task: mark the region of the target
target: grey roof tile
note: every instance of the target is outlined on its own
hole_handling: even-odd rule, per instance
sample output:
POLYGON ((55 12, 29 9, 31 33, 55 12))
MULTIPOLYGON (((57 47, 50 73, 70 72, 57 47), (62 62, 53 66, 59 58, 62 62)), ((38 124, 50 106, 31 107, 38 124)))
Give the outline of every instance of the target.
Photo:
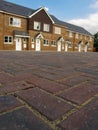
POLYGON ((80 33, 80 34, 84 34, 92 36, 92 34, 90 33, 82 27, 78 26, 65 22, 62 21, 56 18, 55 16, 51 15, 52 18, 56 24, 64 26, 68 28, 69 30, 80 33))
POLYGON ((10 13, 12 13, 23 16, 27 17, 33 13, 35 12, 35 10, 25 7, 15 4, 14 4, 10 2, 8 2, 4 0, 0 0, 0 10, 10 13))

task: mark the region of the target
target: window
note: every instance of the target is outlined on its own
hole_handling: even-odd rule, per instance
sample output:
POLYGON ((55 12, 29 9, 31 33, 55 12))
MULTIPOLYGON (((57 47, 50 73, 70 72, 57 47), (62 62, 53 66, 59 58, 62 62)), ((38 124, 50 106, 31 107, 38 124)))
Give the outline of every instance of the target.
POLYGON ((68 46, 68 48, 72 48, 72 44, 71 41, 66 41, 66 43, 68 46))
POLYGON ((48 40, 44 40, 44 45, 47 46, 49 45, 49 41, 48 40))
POLYGON ((61 28, 57 27, 55 27, 55 34, 61 34, 61 28))
POLYGON ((32 38, 31 41, 31 43, 34 43, 34 38, 32 38))
POLYGON ((10 25, 13 26, 17 27, 21 27, 21 19, 11 17, 10 20, 10 25))
POLYGON ((90 41, 92 41, 92 37, 90 37, 90 41))
POLYGON ((73 36, 72 32, 69 32, 69 37, 73 37, 73 36))
POLYGON ((39 22, 34 21, 34 29, 36 30, 40 30, 41 28, 41 23, 39 22))
POLYGON ((12 36, 5 36, 4 39, 4 43, 7 44, 12 44, 12 40, 13 42, 12 38, 13 40, 12 36))
POLYGON ((27 39, 25 38, 23 38, 23 43, 26 43, 27 41, 27 39))
POLYGON ((78 38, 79 36, 77 32, 75 36, 78 40, 78 38))
POLYGON ((87 36, 85 34, 85 40, 87 40, 87 36))
POLYGON ((56 46, 56 41, 52 40, 54 41, 51 41, 51 46, 56 46))
POLYGON ((50 30, 50 25, 48 24, 44 24, 44 30, 43 28, 44 31, 49 32, 50 30))
POLYGON ((80 35, 80 39, 82 39, 82 35, 80 35))

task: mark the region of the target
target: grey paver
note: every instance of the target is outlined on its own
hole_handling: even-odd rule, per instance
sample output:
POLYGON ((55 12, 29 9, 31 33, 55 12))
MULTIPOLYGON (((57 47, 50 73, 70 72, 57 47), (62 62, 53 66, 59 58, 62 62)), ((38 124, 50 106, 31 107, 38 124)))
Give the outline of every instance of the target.
POLYGON ((22 108, 14 111, 0 116, 0 130, 52 130, 52 128, 51 128, 47 125, 39 118, 35 116, 32 112, 25 108, 22 108))
POLYGON ((9 110, 11 110, 22 105, 19 101, 15 99, 15 97, 8 95, 10 96, 0 96, 0 113, 5 112, 9 110))

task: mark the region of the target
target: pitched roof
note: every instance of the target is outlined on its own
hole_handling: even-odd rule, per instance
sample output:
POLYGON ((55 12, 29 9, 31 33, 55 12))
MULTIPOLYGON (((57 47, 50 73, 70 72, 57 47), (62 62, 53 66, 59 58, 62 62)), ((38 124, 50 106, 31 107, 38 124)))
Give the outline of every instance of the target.
MULTIPOLYGON (((4 0, 0 0, 0 10, 3 11, 10 13, 16 14, 19 15, 26 17, 28 17, 32 15, 37 11, 40 9, 35 10, 22 6, 9 2, 8 2, 4 0)), ((50 16, 54 22, 54 23, 68 28, 68 30, 70 30, 74 32, 77 32, 81 34, 84 34, 92 36, 92 34, 88 32, 88 31, 83 28, 79 26, 74 25, 60 20, 58 19, 54 16, 49 14, 50 16)))
POLYGON ((51 15, 52 18, 56 24, 61 25, 66 27, 70 30, 74 32, 77 32, 81 34, 91 35, 92 37, 92 34, 90 33, 82 27, 78 26, 65 22, 62 21, 56 18, 55 16, 51 15))
POLYGON ((10 13, 11 13, 23 16, 27 17, 33 13, 35 12, 35 10, 22 6, 15 4, 14 4, 10 2, 8 2, 4 0, 0 0, 0 10, 10 13))

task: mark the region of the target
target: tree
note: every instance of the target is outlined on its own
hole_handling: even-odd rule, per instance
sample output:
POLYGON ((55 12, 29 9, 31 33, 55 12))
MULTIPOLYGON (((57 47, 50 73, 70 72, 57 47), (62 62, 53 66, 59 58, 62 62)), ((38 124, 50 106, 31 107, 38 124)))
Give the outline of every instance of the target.
POLYGON ((94 46, 96 49, 97 52, 98 50, 98 31, 94 36, 94 46))

